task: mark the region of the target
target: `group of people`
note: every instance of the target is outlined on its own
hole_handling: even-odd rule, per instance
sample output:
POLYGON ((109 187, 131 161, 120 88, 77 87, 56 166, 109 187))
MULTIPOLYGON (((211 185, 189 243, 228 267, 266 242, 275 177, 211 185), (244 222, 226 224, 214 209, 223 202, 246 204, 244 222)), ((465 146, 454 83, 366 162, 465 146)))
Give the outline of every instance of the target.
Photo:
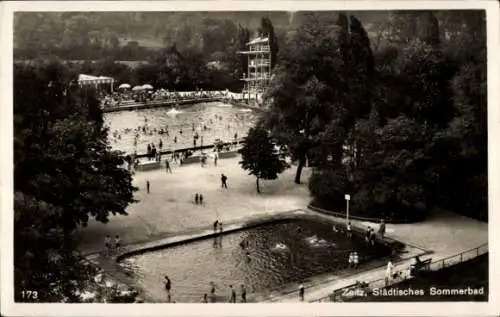
POLYGON ((218 230, 220 234, 223 232, 223 225, 222 221, 221 221, 217 219, 217 220, 214 221, 213 226, 213 230, 215 234, 218 230))
POLYGON ((112 240, 111 236, 107 235, 106 234, 104 241, 105 251, 106 255, 108 255, 114 252, 118 252, 119 251, 121 246, 120 238, 117 234, 112 240))
MULTIPOLYGON (((129 153, 143 153, 149 145, 150 149, 154 145, 160 153, 162 149, 196 148, 205 145, 212 144, 221 139, 233 142, 237 142, 240 131, 246 132, 255 120, 255 116, 250 112, 233 112, 224 114, 204 112, 187 112, 180 115, 178 111, 171 114, 167 113, 166 118, 159 117, 154 119, 154 122, 149 122, 148 117, 144 117, 144 121, 138 124, 136 128, 113 128, 112 132, 109 136, 111 141, 116 149, 129 153)), ((119 117, 115 118, 111 115, 110 119, 110 127, 114 126, 113 122, 116 120, 120 127, 119 117)))
MULTIPOLYGON (((152 143, 147 145, 147 156, 150 160, 155 159, 158 161, 159 161, 159 154, 156 148, 154 143, 152 143)), ((161 139, 159 146, 161 152, 162 145, 163 145, 161 139)))
POLYGON ((375 232, 374 228, 373 228, 369 226, 366 231, 365 236, 365 241, 366 243, 372 245, 370 246, 374 246, 376 241, 377 236, 377 234, 380 239, 383 239, 385 234, 386 229, 385 220, 381 219, 379 227, 378 232, 375 232))
POLYGON ((358 252, 354 251, 355 252, 350 252, 349 255, 348 260, 349 268, 354 267, 352 268, 357 268, 359 264, 359 256, 358 252))
MULTIPOLYGON (((210 292, 210 296, 206 293, 204 294, 202 299, 202 303, 210 303, 208 302, 215 303, 216 301, 216 287, 215 283, 211 282, 210 292)), ((231 284, 230 286, 229 284, 229 303, 236 303, 237 301, 237 295, 236 291, 231 284)), ((240 286, 240 297, 241 303, 246 303, 247 301, 247 291, 243 283, 240 286)))
MULTIPOLYGON (((209 294, 205 293, 202 298, 202 303, 214 303, 217 301, 216 290, 216 285, 214 282, 210 282, 210 289, 209 294)), ((172 302, 172 296, 171 292, 172 288, 172 282, 167 274, 164 278, 164 287, 167 293, 167 300, 169 303, 172 302)), ((229 285, 229 303, 237 303, 237 294, 235 290, 232 285, 229 285)), ((240 299, 241 303, 247 303, 247 291, 245 285, 241 283, 240 288, 240 299)))
POLYGON ((194 198, 194 203, 197 205, 203 205, 203 201, 204 197, 201 193, 195 193, 194 198))
POLYGON ((231 98, 232 96, 226 91, 204 91, 202 90, 190 92, 173 92, 163 89, 153 90, 155 89, 145 89, 132 91, 128 89, 119 89, 110 94, 100 96, 102 105, 104 108, 128 105, 140 102, 157 101, 178 102, 189 99, 218 98, 231 98))

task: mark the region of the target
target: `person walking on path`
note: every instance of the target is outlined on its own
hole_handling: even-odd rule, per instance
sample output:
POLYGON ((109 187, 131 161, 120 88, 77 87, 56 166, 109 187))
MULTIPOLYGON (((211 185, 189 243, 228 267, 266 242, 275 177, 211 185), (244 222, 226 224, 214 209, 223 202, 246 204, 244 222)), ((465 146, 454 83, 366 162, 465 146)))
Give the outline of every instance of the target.
POLYGON ((115 252, 119 252, 120 251, 121 243, 119 235, 116 235, 114 240, 114 244, 115 252))
POLYGON ((242 303, 246 303, 246 289, 244 285, 245 284, 241 284, 241 299, 242 303))
POLYGON ((374 229, 372 228, 371 227, 370 236, 370 245, 373 246, 375 245, 376 238, 376 234, 374 229))
POLYGON ((348 238, 352 238, 352 231, 351 222, 349 221, 347 225, 347 236, 348 238))
POLYGON ((212 303, 215 303, 216 301, 216 296, 215 291, 216 289, 215 284, 214 282, 210 282, 211 287, 210 290, 210 294, 212 303))
POLYGON ((147 180, 146 184, 147 190, 148 195, 150 192, 150 184, 149 180, 147 180))
POLYGON ((227 186, 227 176, 223 174, 221 174, 221 188, 227 188, 225 189, 229 188, 227 186))
POLYGON ((110 252, 111 246, 111 239, 109 235, 106 235, 104 239, 104 243, 106 256, 108 256, 110 252))
POLYGON ((157 152, 156 148, 154 144, 152 144, 151 151, 151 158, 154 159, 152 158, 156 159, 157 157, 157 152))
POLYGON ((168 172, 172 173, 171 167, 169 162, 167 158, 165 161, 166 172, 168 172))
POLYGON ((218 158, 218 156, 216 152, 214 155, 214 166, 217 166, 218 158))
POLYGON ((165 281, 165 288, 167 292, 168 303, 169 302, 171 301, 171 284, 172 284, 171 281, 168 276, 166 276, 164 277, 165 281))
POLYGON ((394 266, 391 260, 389 260, 387 264, 386 270, 385 275, 386 273, 385 280, 385 286, 389 286, 392 278, 394 267, 394 266))
POLYGON ((217 219, 215 222, 214 220, 213 227, 214 233, 216 233, 219 221, 217 219))
POLYGON ((203 205, 203 196, 200 192, 199 197, 199 204, 202 205, 203 205))
POLYGON ((369 244, 371 235, 371 227, 368 227, 365 234, 365 241, 368 245, 369 244))
POLYGON ((219 233, 222 234, 223 230, 223 225, 221 221, 218 222, 219 228, 219 233))
POLYGON ((232 303, 236 303, 236 294, 235 290, 234 290, 232 285, 229 285, 230 291, 230 301, 228 302, 232 303))
POLYGON ((302 303, 304 301, 305 289, 303 284, 300 284, 299 287, 299 299, 302 303))
POLYGON ((208 303, 208 295, 205 293, 202 300, 202 303, 208 303))
POLYGON ((385 234, 386 229, 386 225, 384 219, 381 219, 380 221, 380 225, 378 231, 378 233, 381 239, 383 239, 385 234))
POLYGON ((195 193, 194 198, 196 206, 197 205, 199 204, 199 194, 197 193, 195 193))

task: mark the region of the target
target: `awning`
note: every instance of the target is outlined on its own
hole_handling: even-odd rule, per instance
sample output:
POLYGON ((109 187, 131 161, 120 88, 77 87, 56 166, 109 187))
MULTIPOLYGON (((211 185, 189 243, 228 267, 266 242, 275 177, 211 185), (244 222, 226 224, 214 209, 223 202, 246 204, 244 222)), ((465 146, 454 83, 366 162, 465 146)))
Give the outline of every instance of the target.
POLYGON ((79 74, 78 81, 79 85, 90 85, 107 84, 111 84, 115 82, 115 80, 114 79, 110 77, 100 76, 99 77, 90 75, 83 74, 79 74))

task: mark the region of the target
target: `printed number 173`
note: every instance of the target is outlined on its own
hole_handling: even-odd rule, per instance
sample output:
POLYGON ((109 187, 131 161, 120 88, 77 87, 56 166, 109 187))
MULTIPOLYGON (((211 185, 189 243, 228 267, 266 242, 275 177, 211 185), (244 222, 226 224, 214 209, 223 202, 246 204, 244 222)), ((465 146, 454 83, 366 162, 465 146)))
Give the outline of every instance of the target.
POLYGON ((22 291, 21 292, 21 296, 23 300, 34 300, 38 299, 38 292, 36 291, 28 290, 24 290, 22 291))

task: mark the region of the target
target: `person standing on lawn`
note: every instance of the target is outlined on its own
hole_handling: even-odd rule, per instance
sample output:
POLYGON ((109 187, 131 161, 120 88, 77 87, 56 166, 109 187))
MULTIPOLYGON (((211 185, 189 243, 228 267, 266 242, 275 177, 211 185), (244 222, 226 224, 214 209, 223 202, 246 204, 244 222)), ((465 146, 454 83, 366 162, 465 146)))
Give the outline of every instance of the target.
POLYGON ((223 174, 221 174, 221 188, 226 188, 226 189, 228 188, 227 183, 227 176, 223 174))

